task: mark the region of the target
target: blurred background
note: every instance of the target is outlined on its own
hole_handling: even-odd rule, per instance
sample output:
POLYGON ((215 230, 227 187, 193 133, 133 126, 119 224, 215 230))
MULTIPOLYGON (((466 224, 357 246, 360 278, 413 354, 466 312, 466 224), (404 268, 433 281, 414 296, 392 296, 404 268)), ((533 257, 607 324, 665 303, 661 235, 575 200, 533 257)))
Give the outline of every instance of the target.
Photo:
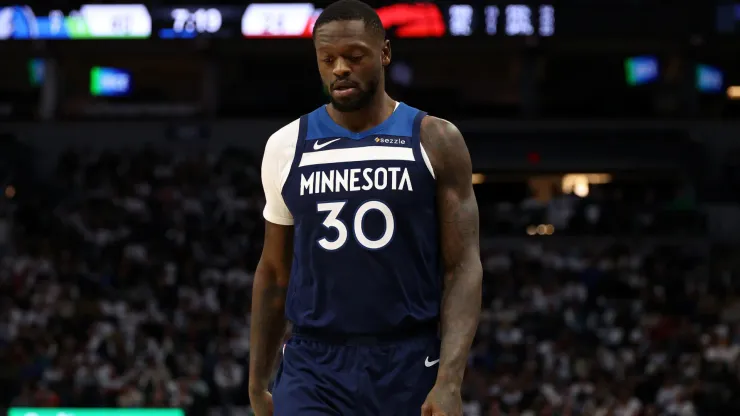
MULTIPOLYGON (((474 163, 473 181, 480 206, 485 308, 464 384, 466 416, 578 416, 691 416, 740 414, 740 193, 740 2, 712 0, 672 3, 656 0, 558 0, 535 2, 476 1, 401 3, 372 1, 388 30, 394 55, 385 77, 392 96, 456 123, 466 137, 474 163)), ((114 416, 246 415, 251 283, 264 238, 259 163, 266 138, 281 126, 327 101, 318 75, 310 35, 316 17, 328 3, 212 3, 83 4, 60 1, 0 6, 0 405, 11 416, 114 416)))

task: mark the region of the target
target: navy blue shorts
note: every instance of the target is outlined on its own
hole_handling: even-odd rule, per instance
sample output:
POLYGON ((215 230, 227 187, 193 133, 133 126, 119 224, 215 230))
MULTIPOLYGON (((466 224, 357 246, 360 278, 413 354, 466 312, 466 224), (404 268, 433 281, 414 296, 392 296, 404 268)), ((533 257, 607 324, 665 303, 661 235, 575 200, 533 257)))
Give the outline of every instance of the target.
POLYGON ((419 416, 423 402, 434 384, 437 374, 440 343, 438 336, 426 334, 405 339, 385 342, 369 342, 351 339, 340 342, 307 336, 295 335, 285 344, 282 361, 273 388, 274 416, 314 416, 323 415, 350 416, 419 416))

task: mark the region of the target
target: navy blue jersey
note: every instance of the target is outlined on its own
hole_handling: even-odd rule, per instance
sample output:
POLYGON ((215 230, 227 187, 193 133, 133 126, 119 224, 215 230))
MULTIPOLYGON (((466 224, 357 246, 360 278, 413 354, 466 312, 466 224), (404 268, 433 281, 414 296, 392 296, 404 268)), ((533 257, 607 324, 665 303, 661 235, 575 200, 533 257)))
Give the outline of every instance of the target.
POLYGON ((420 125, 425 113, 400 102, 393 114, 381 124, 364 132, 354 133, 336 124, 323 106, 301 118, 298 124, 295 152, 282 188, 282 197, 295 225, 294 254, 286 305, 286 318, 298 326, 346 334, 371 334, 391 332, 418 324, 438 320, 442 293, 435 183, 433 171, 419 139, 420 125))

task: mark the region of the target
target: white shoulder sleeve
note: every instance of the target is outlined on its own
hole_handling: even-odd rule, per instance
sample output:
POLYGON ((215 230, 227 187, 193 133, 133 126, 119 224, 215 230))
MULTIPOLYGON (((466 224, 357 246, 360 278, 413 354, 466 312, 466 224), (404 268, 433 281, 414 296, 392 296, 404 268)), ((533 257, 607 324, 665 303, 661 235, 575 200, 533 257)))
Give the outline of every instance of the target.
POLYGON ((294 225, 294 220, 282 196, 282 189, 288 176, 294 158, 299 131, 300 119, 298 119, 280 129, 269 138, 266 145, 263 157, 261 171, 262 184, 266 200, 263 216, 269 222, 281 225, 294 225))

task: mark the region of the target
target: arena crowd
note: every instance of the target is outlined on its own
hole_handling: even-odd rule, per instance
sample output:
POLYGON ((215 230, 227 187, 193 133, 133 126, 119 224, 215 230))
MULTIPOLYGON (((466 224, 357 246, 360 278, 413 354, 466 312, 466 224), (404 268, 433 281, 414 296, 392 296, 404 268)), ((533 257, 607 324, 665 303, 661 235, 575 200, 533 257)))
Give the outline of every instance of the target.
MULTIPOLYGON (((234 148, 219 154, 167 155, 150 149, 128 153, 68 152, 60 157, 55 172, 34 190, 8 190, 0 208, 0 392, 1 406, 76 407, 182 407, 194 416, 216 409, 227 415, 249 406, 246 393, 251 285, 263 238, 262 201, 257 158, 234 148)), ((496 201, 480 195, 484 238, 501 234, 521 237, 518 244, 484 244, 484 310, 464 385, 465 415, 690 416, 740 414, 740 294, 734 257, 684 233, 669 245, 649 235, 678 233, 692 205, 623 202, 619 192, 605 188, 585 198, 564 195, 544 204, 525 198, 518 201, 496 201), (526 237, 525 228, 540 221, 556 225, 556 233, 570 234, 567 245, 542 237, 526 237), (631 235, 644 235, 638 244, 608 239, 628 223, 631 235)))

